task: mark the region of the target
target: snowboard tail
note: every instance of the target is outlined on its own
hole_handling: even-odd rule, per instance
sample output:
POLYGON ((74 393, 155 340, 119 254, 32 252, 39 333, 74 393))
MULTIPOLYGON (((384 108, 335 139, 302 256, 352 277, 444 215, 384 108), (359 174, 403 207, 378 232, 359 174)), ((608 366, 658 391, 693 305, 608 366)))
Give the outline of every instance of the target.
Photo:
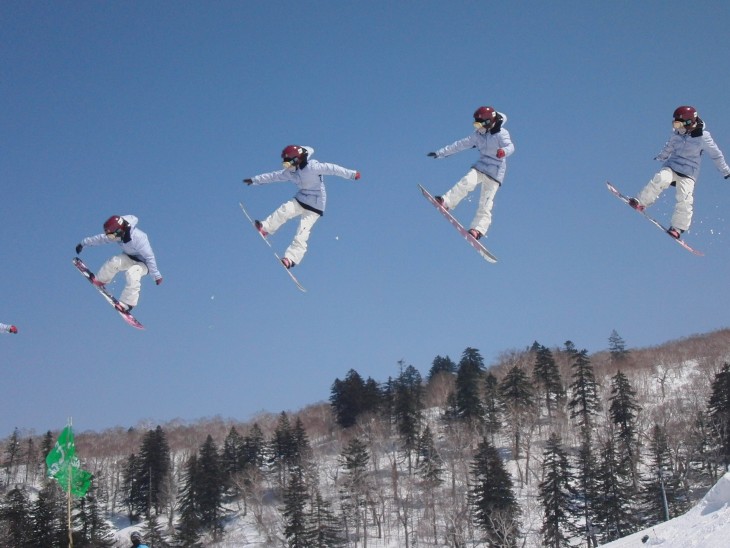
POLYGON ((129 311, 121 311, 118 307, 121 303, 103 287, 93 284, 94 274, 81 260, 80 258, 76 257, 72 262, 78 270, 99 292, 104 298, 119 314, 127 324, 138 329, 144 329, 144 327, 129 311))
POLYGON ((629 202, 631 198, 621 193, 611 182, 606 182, 609 191, 620 200, 627 204, 632 209, 643 216, 649 221, 686 250, 698 256, 703 256, 703 253, 693 248, 683 240, 679 238, 675 238, 668 232, 668 228, 663 225, 644 211, 641 211, 631 206, 629 202))
POLYGON ((450 223, 485 260, 491 263, 496 263, 497 259, 489 250, 468 232, 468 230, 442 205, 420 184, 418 186, 424 197, 442 213, 442 214, 450 223))

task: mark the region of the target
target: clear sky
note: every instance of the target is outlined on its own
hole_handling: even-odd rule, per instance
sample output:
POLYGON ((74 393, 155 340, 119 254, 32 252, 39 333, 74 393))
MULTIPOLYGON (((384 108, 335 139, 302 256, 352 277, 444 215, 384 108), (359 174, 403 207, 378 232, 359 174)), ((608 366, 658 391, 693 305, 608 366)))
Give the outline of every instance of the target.
MULTIPOLYGON (((332 381, 353 369, 380 382, 398 374, 399 359, 426 374, 437 354, 458 360, 465 347, 477 347, 490 365, 504 352, 537 342, 554 347, 568 340, 592 352, 606 348, 613 328, 634 348, 729 326, 730 186, 706 158, 696 192, 694 225, 685 238, 707 256, 695 258, 607 193, 606 179, 633 195, 660 169, 653 159, 670 136, 672 111, 681 104, 694 104, 721 149, 730 157, 730 73, 728 69, 730 5, 726 2, 509 2, 465 1, 155 2, 3 1, 0 7, 0 288, 0 321, 19 326, 20 334, 0 336, 2 399, 0 437, 17 428, 39 431, 61 428, 71 416, 78 431, 217 415, 246 421, 260 411, 294 410, 329 397, 332 381), (417 192, 418 182, 441 194, 468 171, 477 154, 472 150, 438 161, 425 154, 471 133, 473 110, 487 104, 504 113, 516 149, 495 202, 493 223, 485 243, 500 260, 495 266, 482 260, 417 192), (241 179, 280 168, 281 148, 294 143, 315 147, 315 158, 361 171, 361 181, 327 178, 328 208, 310 238, 310 251, 295 272, 309 292, 300 294, 241 215, 239 199, 260 219, 295 194, 291 183, 246 188, 241 179), (148 327, 142 333, 125 325, 71 266, 75 244, 96 232, 111 214, 135 214, 150 237, 165 282, 158 287, 147 277, 135 315, 148 327)), ((85 248, 81 258, 95 271, 118 247, 85 248)), ((290 223, 271 239, 279 253, 289 244, 296 223, 290 223)), ((671 191, 650 211, 666 223, 674 201, 671 191)), ((454 213, 468 225, 476 206, 464 201, 454 213)), ((110 286, 118 295, 124 280, 110 286)))

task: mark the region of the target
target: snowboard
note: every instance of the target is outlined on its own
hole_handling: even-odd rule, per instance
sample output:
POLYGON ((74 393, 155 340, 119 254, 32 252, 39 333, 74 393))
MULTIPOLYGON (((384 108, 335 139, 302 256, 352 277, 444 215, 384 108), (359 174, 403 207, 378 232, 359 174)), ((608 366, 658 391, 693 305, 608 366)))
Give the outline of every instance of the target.
POLYGON ((290 269, 286 268, 281 261, 281 259, 277 253, 273 249, 272 245, 267 239, 255 226, 255 222, 249 214, 245 208, 242 202, 239 202, 240 207, 246 217, 251 224, 251 225, 257 233, 272 250, 274 256, 279 264, 287 273, 293 282, 300 291, 305 292, 307 291, 293 274, 290 269))
POLYGON ((688 245, 684 240, 675 238, 668 233, 668 228, 664 227, 661 223, 649 215, 644 211, 639 211, 632 207, 629 203, 630 198, 624 195, 609 182, 606 182, 607 186, 610 192, 622 201, 631 207, 632 210, 637 211, 674 241, 688 251, 699 256, 703 256, 704 254, 688 245))
POLYGON ((450 223, 485 260, 491 263, 496 263, 497 259, 489 250, 468 232, 458 220, 427 191, 420 183, 418 186, 424 197, 435 206, 450 223))
POLYGON ((94 275, 88 267, 82 262, 80 258, 77 257, 73 259, 73 263, 79 271, 99 292, 111 306, 115 308, 115 309, 126 323, 138 329, 144 329, 144 326, 129 312, 123 312, 116 308, 119 303, 120 302, 103 287, 96 286, 92 281, 94 275))

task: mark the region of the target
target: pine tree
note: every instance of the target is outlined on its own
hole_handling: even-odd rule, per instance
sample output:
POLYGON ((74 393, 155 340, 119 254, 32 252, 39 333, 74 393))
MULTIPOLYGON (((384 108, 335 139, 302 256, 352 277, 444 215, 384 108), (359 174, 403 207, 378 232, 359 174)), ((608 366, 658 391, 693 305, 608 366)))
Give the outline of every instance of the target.
POLYGON ((643 526, 652 525, 673 518, 687 510, 687 497, 681 486, 680 479, 674 472, 665 429, 655 424, 650 438, 648 471, 642 484, 643 520, 643 526))
POLYGON ((297 469, 290 473, 289 480, 283 494, 284 506, 282 513, 285 523, 284 532, 289 548, 304 548, 311 546, 311 532, 308 527, 306 511, 306 507, 309 501, 308 491, 302 475, 297 469))
POLYGON ((196 503, 198 514, 202 528, 212 532, 214 541, 218 540, 222 534, 223 502, 224 485, 225 477, 221 465, 217 447, 211 435, 208 435, 204 443, 200 448, 195 481, 196 503))
POLYGON ((6 443, 4 451, 5 457, 4 464, 5 468, 6 486, 9 486, 15 479, 15 472, 20 459, 21 445, 19 429, 16 427, 6 443))
POLYGON ((24 489, 20 487, 15 487, 6 493, 4 502, 0 507, 0 523, 3 523, 6 531, 3 540, 7 545, 16 548, 31 548, 33 537, 33 525, 30 501, 28 495, 24 489))
POLYGON ((128 458, 124 467, 122 481, 123 500, 126 507, 129 520, 132 524, 139 522, 147 507, 147 503, 139 480, 141 476, 140 467, 140 461, 136 454, 132 453, 128 458))
POLYGON ((711 387, 712 391, 708 404, 708 414, 714 438, 717 443, 720 462, 722 462, 723 468, 726 471, 730 465, 730 364, 725 363, 720 372, 716 375, 711 387))
POLYGON ((526 374, 519 366, 515 365, 510 369, 502 380, 499 389, 505 412, 506 420, 512 430, 513 452, 512 458, 516 460, 520 457, 521 443, 521 438, 527 415, 533 412, 534 406, 533 390, 530 382, 526 374))
POLYGON ((436 356, 433 361, 426 380, 428 384, 436 377, 441 374, 448 374, 452 375, 456 373, 457 367, 455 363, 447 356, 446 357, 436 356))
POLYGON ((575 495, 571 486, 573 479, 566 452, 563 448, 561 438, 553 432, 547 440, 543 455, 542 471, 544 480, 539 483, 539 499, 543 505, 544 513, 542 530, 543 546, 547 548, 563 548, 571 545, 570 541, 572 526, 571 520, 575 495))
POLYGON ((294 463, 296 451, 292 428, 288 416, 286 412, 281 412, 270 445, 270 464, 272 468, 276 473, 277 482, 281 489, 285 486, 287 476, 292 465, 294 463))
POLYGON ((149 430, 143 437, 136 466, 136 484, 138 488, 138 511, 141 516, 150 513, 157 515, 161 512, 163 502, 162 487, 170 470, 170 451, 165 432, 161 427, 157 426, 155 430, 149 430))
POLYGON ((344 470, 341 487, 341 494, 343 501, 343 509, 346 519, 344 523, 348 523, 347 517, 353 518, 358 535, 361 527, 365 526, 364 510, 366 506, 370 488, 368 472, 367 468, 370 458, 367 447, 359 438, 353 437, 341 454, 340 462, 344 470))
POLYGON ((371 379, 365 381, 355 370, 351 369, 344 380, 335 379, 331 389, 330 401, 337 423, 344 428, 348 428, 356 424, 358 417, 364 414, 376 412, 381 403, 381 394, 376 382, 371 379))
POLYGON ((541 387, 543 394, 548 417, 552 417, 552 413, 559 403, 564 397, 564 392, 558 368, 552 353, 549 349, 539 344, 536 353, 533 371, 533 376, 536 385, 541 387))
POLYGON ((309 520, 310 542, 311 548, 339 548, 347 545, 342 529, 336 517, 332 511, 330 503, 323 499, 320 492, 317 490, 315 495, 309 520))
POLYGON ((574 360, 572 366, 572 382, 569 388, 570 396, 568 403, 571 419, 577 419, 578 426, 582 429, 592 429, 597 415, 601 408, 598 392, 598 387, 595 379, 593 367, 588 356, 587 349, 579 352, 573 352, 574 360))
POLYGON ((472 485, 469 495, 469 500, 474 512, 475 523, 485 532, 485 539, 489 546, 511 548, 516 546, 519 535, 518 521, 519 509, 513 490, 513 485, 511 477, 500 458, 497 449, 485 438, 480 443, 471 466, 472 485))
POLYGON ((145 542, 149 547, 156 548, 170 548, 171 546, 165 539, 162 526, 159 522, 159 516, 154 514, 148 514, 146 517, 146 525, 142 531, 145 542))
POLYGON ((458 366, 456 380, 456 398, 455 402, 456 406, 457 418, 468 423, 481 426, 484 419, 484 409, 480 392, 481 381, 484 369, 483 359, 478 350, 469 347, 464 350, 458 366))
POLYGON ((626 466, 631 470, 634 489, 638 489, 638 480, 636 468, 638 464, 638 446, 636 426, 637 414, 641 409, 636 400, 636 392, 631 386, 627 377, 620 371, 611 379, 610 414, 611 419, 617 428, 617 451, 626 466))
POLYGON ((68 544, 68 534, 66 522, 66 500, 57 482, 53 481, 47 481, 39 492, 37 497, 31 508, 33 519, 32 546, 48 548, 65 548, 68 544))
MULTIPOLYGON (((424 405, 423 400, 423 387, 421 375, 414 367, 409 365, 402 370, 394 384, 393 412, 398 431, 409 460, 409 467, 411 460, 411 453, 416 450, 419 437, 424 405)), ((402 369, 404 362, 399 362, 402 369)))
POLYGON ((500 400, 499 383, 495 375, 491 372, 487 372, 484 378, 484 425, 485 433, 490 436, 492 442, 494 442, 494 435, 502 428, 502 408, 500 400))
POLYGON ((240 494, 240 490, 235 486, 234 478, 238 475, 242 473, 246 465, 244 450, 244 439, 240 434, 236 428, 232 426, 224 441, 221 457, 221 463, 226 479, 226 488, 236 499, 240 494))
POLYGON ((585 538, 588 548, 597 547, 598 543, 596 537, 597 532, 595 524, 597 520, 596 507, 600 492, 597 486, 597 479, 596 475, 597 463, 593 448, 593 437, 590 429, 581 427, 581 441, 576 460, 576 485, 575 489, 576 499, 573 511, 577 520, 580 519, 581 525, 575 525, 575 531, 585 538))
POLYGON ((611 358, 614 363, 620 363, 626 360, 630 352, 626 348, 625 342, 615 329, 612 331, 609 337, 609 350, 611 358))
POLYGON ((634 495, 632 484, 632 473, 626 461, 621 459, 616 451, 614 438, 609 437, 602 446, 601 457, 596 476, 596 490, 598 494, 594 506, 596 518, 595 524, 600 530, 601 543, 606 543, 632 533, 634 529, 631 506, 634 495))
POLYGON ((179 502, 180 513, 178 523, 174 537, 177 544, 186 548, 198 548, 202 547, 200 540, 202 527, 199 508, 198 475, 198 458, 197 454, 193 454, 188 458, 183 471, 179 502))
POLYGON ((73 535, 74 545, 80 548, 86 547, 101 548, 111 548, 115 543, 114 535, 111 528, 107 522, 103 511, 96 496, 96 485, 93 481, 89 490, 84 497, 77 499, 74 504, 75 509, 73 521, 74 525, 74 531, 73 535))

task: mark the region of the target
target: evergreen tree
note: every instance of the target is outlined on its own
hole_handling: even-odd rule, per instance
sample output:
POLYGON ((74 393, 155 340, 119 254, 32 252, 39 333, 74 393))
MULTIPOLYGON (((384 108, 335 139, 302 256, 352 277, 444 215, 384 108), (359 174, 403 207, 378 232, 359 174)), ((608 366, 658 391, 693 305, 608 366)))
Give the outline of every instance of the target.
POLYGON ((728 470, 728 466, 730 466, 730 364, 725 363, 720 372, 716 374, 711 387, 711 394, 708 404, 708 414, 713 434, 717 444, 720 461, 724 470, 728 470))
POLYGON ((429 383, 440 374, 448 374, 452 375, 456 373, 457 369, 456 364, 447 356, 442 358, 440 355, 433 359, 432 365, 427 376, 427 383, 429 383))
POLYGON ((572 528, 571 519, 573 508, 574 493, 571 486, 572 480, 572 475, 566 452, 563 448, 561 438, 553 432, 548 439, 543 454, 543 462, 542 466, 543 478, 539 485, 539 499, 543 505, 544 513, 542 529, 543 546, 547 548, 563 548, 571 545, 570 541, 572 528))
POLYGON ((266 444, 264 435, 259 426, 258 423, 254 423, 249 432, 244 438, 243 443, 243 460, 245 468, 254 467, 260 469, 264 466, 266 459, 266 444))
POLYGON ((611 394, 609 398, 610 404, 609 412, 612 421, 617 428, 617 451, 620 457, 631 472, 634 489, 638 489, 638 481, 636 468, 638 464, 638 446, 636 425, 637 415, 641 408, 636 401, 636 392, 631 386, 627 377, 619 370, 611 381, 611 394))
POLYGON ((552 413, 559 403, 564 397, 564 392, 558 368, 556 362, 550 349, 539 344, 536 353, 533 371, 533 376, 536 386, 541 387, 543 394, 548 417, 552 417, 552 413))
POLYGON ((643 519, 643 525, 653 525, 672 518, 686 511, 688 505, 686 494, 681 487, 681 480, 674 472, 665 430, 658 425, 653 426, 649 447, 650 458, 648 465, 648 471, 642 485, 643 519))
POLYGON ((313 501, 311 515, 309 520, 310 524, 310 544, 311 548, 339 548, 347 545, 342 529, 328 502, 322 498, 321 493, 317 490, 313 501))
POLYGON ((32 546, 48 548, 65 548, 68 544, 68 534, 66 522, 66 499, 56 481, 49 481, 44 484, 31 508, 33 519, 32 546))
MULTIPOLYGON (((423 387, 421 375, 414 367, 409 365, 401 371, 394 384, 393 414, 402 441, 410 463, 411 453, 417 448, 424 405, 423 400, 423 387)), ((399 362, 402 368, 404 362, 399 362)))
POLYGON ((4 451, 5 457, 4 463, 6 482, 6 486, 9 486, 15 479, 15 471, 20 460, 21 444, 19 429, 16 427, 6 443, 4 451))
POLYGON ((598 387, 595 379, 593 367, 587 354, 587 349, 579 352, 572 352, 574 359, 572 366, 572 382, 569 388, 570 396, 568 403, 571 419, 577 419, 578 426, 582 429, 592 429, 595 419, 601 407, 598 392, 598 387))
POLYGON ((245 445, 244 439, 235 427, 236 426, 232 426, 224 441, 221 457, 221 463, 226 479, 226 487, 234 497, 240 496, 240 492, 236 487, 233 478, 242 473, 246 466, 245 453, 244 449, 245 445))
POLYGON ((518 522, 519 508, 513 490, 513 485, 511 477, 500 458, 497 449, 485 438, 480 443, 471 466, 472 486, 469 493, 469 500, 474 512, 475 523, 485 532, 485 539, 489 546, 511 548, 516 547, 519 534, 518 522))
POLYGON ((585 538, 588 548, 596 548, 598 544, 596 536, 597 532, 595 524, 597 520, 596 505, 600 493, 598 488, 596 475, 597 463, 593 448, 593 442, 591 430, 587 428, 581 428, 581 441, 576 461, 576 499, 573 512, 576 518, 582 522, 581 526, 576 525, 575 530, 585 538))
POLYGON ((122 482, 123 500, 126 507, 128 516, 130 523, 134 524, 139 522, 147 507, 147 502, 144 496, 144 492, 140 484, 141 470, 140 461, 136 454, 132 453, 128 458, 124 466, 122 477, 122 482))
POLYGON ((31 507, 28 495, 24 489, 20 487, 15 487, 6 493, 4 501, 0 508, 0 523, 4 524, 5 532, 3 540, 7 545, 16 548, 32 548, 33 532, 33 524, 31 511, 31 507))
POLYGON ((74 504, 75 510, 73 520, 74 525, 73 542, 79 548, 111 548, 115 543, 114 535, 111 528, 107 522, 96 495, 96 482, 92 482, 89 490, 84 497, 75 500, 74 504))
POLYGON ((335 379, 331 389, 330 402, 337 422, 341 427, 346 428, 353 426, 356 422, 358 417, 366 413, 377 411, 381 401, 381 395, 377 384, 371 378, 366 382, 355 370, 351 369, 344 380, 335 379))
POLYGON ((526 374, 519 366, 515 365, 510 369, 502 380, 499 389, 505 412, 506 420, 512 430, 513 448, 513 459, 518 459, 520 455, 522 434, 525 424, 527 415, 533 412, 534 406, 533 388, 526 374))
POLYGON ((288 473, 295 460, 295 455, 296 451, 292 428, 288 416, 286 412, 281 412, 270 445, 270 464, 272 468, 276 473, 277 481, 278 485, 283 488, 285 484, 288 473))
POLYGON ((161 426, 157 426, 155 430, 149 430, 143 437, 136 466, 136 484, 138 488, 138 511, 141 516, 150 513, 157 515, 162 511, 163 498, 161 491, 170 469, 170 452, 165 433, 161 426))
POLYGON ((292 454, 290 458, 289 466, 298 470, 302 473, 310 464, 312 456, 312 452, 308 437, 301 418, 297 417, 295 424, 291 432, 292 454))
POLYGON ((212 532, 214 541, 219 539, 223 530, 222 520, 223 516, 223 498, 225 477, 221 465, 217 447, 211 435, 208 435, 205 442, 200 448, 195 481, 196 503, 201 527, 212 532))
POLYGON ((152 548, 171 548, 171 546, 165 539, 162 526, 159 522, 159 516, 154 514, 149 514, 146 517, 146 525, 142 532, 144 538, 147 545, 152 548))
POLYGON ((198 475, 198 454, 193 454, 187 460, 184 466, 179 502, 180 516, 174 537, 177 544, 186 548, 201 548, 201 533, 202 527, 199 508, 198 475))
POLYGON ((358 532, 365 524, 364 514, 370 490, 369 478, 367 469, 370 457, 367 447, 359 438, 353 437, 341 454, 341 465, 344 469, 341 487, 341 494, 343 501, 343 511, 346 517, 345 523, 348 523, 347 516, 354 518, 355 526, 358 532))
POLYGON ((494 435, 502 428, 502 410, 500 400, 499 382, 493 373, 487 372, 484 378, 484 425, 485 433, 490 436, 492 442, 494 442, 494 435))
POLYGON ((431 488, 435 488, 443 481, 441 477, 443 473, 443 462, 435 446, 432 432, 429 426, 425 426, 422 434, 419 438, 418 447, 418 452, 417 471, 427 485, 431 488))
POLYGON ((285 521, 284 532, 289 547, 294 548, 303 548, 311 546, 311 532, 308 527, 306 512, 306 507, 309 501, 309 497, 306 485, 301 474, 296 470, 290 474, 288 482, 283 494, 284 506, 282 513, 285 521))
POLYGON ((621 459, 617 453, 613 437, 609 437, 602 446, 601 457, 596 476, 596 489, 597 495, 594 507, 596 518, 595 524, 601 532, 601 542, 605 543, 615 540, 631 533, 634 529, 632 516, 631 501, 634 495, 632 484, 632 473, 626 461, 621 459))
POLYGON ((618 333, 613 329, 609 337, 609 350, 611 358, 614 363, 620 363, 626 360, 629 354, 624 341, 618 333))
POLYGON ((469 347, 464 350, 458 366, 455 386, 456 394, 455 399, 457 418, 461 420, 472 424, 481 425, 484 419, 484 409, 480 392, 481 381, 484 370, 483 359, 478 350, 469 347))

